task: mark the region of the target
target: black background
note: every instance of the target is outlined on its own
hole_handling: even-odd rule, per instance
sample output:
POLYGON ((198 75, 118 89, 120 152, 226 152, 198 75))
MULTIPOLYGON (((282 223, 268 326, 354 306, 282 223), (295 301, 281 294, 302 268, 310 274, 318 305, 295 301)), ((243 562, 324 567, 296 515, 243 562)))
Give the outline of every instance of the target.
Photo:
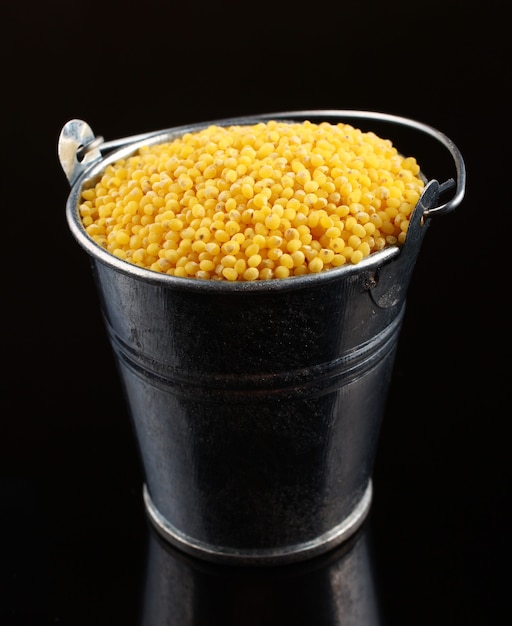
MULTIPOLYGON (((383 617, 390 626, 500 626, 510 620, 509 519, 506 513, 510 492, 509 384, 510 366, 510 137, 509 130, 510 36, 504 2, 469 3, 435 0, 425 3, 307 3, 258 2, 179 3, 148 0, 143 3, 50 0, 43 3, 9 3, 2 8, 0 25, 3 119, 1 127, 2 181, 2 354, 0 440, 0 623, 6 626, 51 624, 129 626, 139 623, 148 534, 141 493, 142 476, 124 401, 103 326, 87 257, 68 231, 64 207, 70 189, 56 155, 60 128, 71 118, 85 119, 96 133, 109 139, 223 117, 304 109, 363 109, 403 115, 431 125, 451 137, 465 158, 468 175, 465 200, 455 212, 435 220, 428 232, 413 277, 374 473, 374 497, 370 519, 374 564, 383 617)), ((224 625, 275 624, 270 610, 259 614, 257 587, 246 610, 216 607, 224 625)), ((182 626, 198 623, 170 616, 167 623, 182 626)))

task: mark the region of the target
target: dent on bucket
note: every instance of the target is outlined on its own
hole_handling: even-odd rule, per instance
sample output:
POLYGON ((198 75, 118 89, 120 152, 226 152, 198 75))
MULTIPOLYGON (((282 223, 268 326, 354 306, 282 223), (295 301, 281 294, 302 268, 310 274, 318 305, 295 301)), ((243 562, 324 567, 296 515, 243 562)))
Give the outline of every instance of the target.
POLYGON ((106 142, 82 120, 70 120, 59 137, 59 159, 71 186, 66 212, 70 230, 89 257, 108 334, 116 359, 144 469, 143 499, 149 517, 162 536, 185 551, 210 560, 262 564, 290 562, 321 553, 346 540, 363 523, 371 504, 373 463, 411 276, 429 222, 459 206, 465 194, 465 164, 457 147, 443 133, 421 122, 383 113, 333 110, 287 112, 203 122, 106 142), (392 138, 395 129, 430 138, 450 156, 454 175, 445 181, 425 177, 424 168, 435 172, 436 163, 420 164, 413 154, 404 154, 392 138), (371 129, 376 122, 390 128, 386 136, 371 129))

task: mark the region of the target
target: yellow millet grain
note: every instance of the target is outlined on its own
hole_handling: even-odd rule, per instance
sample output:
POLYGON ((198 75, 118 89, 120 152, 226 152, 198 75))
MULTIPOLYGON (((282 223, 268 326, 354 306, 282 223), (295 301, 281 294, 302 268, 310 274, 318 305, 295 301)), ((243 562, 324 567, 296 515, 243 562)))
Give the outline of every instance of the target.
POLYGON ((84 228, 91 238, 115 256, 135 265, 169 275, 210 280, 245 281, 280 279, 324 271, 347 264, 356 264, 369 255, 387 246, 404 244, 411 214, 425 186, 415 157, 402 157, 391 141, 344 123, 285 122, 272 120, 251 125, 210 126, 168 142, 141 148, 136 154, 108 165, 101 177, 82 191, 79 209, 84 228))

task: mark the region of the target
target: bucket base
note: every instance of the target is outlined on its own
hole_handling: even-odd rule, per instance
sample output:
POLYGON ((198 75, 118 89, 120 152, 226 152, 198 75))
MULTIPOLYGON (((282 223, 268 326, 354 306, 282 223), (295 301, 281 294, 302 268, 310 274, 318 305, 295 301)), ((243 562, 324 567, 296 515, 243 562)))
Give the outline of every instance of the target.
POLYGON ((280 548, 275 548, 252 550, 240 550, 209 544, 190 537, 176 528, 165 519, 154 505, 146 485, 143 486, 143 497, 146 511, 152 523, 160 535, 169 542, 185 552, 197 557, 216 562, 230 562, 240 565, 277 565, 298 561, 324 553, 348 539, 362 524, 369 512, 372 499, 372 483, 370 479, 367 489, 348 517, 339 524, 327 532, 309 541, 280 548))

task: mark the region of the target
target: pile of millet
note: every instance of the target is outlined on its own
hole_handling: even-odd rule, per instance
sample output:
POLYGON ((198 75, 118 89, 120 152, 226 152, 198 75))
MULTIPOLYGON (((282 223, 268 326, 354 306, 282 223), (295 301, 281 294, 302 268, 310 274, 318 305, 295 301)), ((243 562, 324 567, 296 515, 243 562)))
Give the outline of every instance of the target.
POLYGON ((82 189, 79 210, 85 231, 99 245, 118 258, 149 270, 174 276, 210 280, 241 281, 280 279, 325 271, 348 264, 356 264, 369 255, 387 246, 404 244, 411 215, 425 185, 415 158, 401 156, 390 140, 343 123, 288 122, 272 120, 248 125, 214 125, 181 136, 169 142, 142 147, 133 155, 106 166, 101 177, 82 189))

